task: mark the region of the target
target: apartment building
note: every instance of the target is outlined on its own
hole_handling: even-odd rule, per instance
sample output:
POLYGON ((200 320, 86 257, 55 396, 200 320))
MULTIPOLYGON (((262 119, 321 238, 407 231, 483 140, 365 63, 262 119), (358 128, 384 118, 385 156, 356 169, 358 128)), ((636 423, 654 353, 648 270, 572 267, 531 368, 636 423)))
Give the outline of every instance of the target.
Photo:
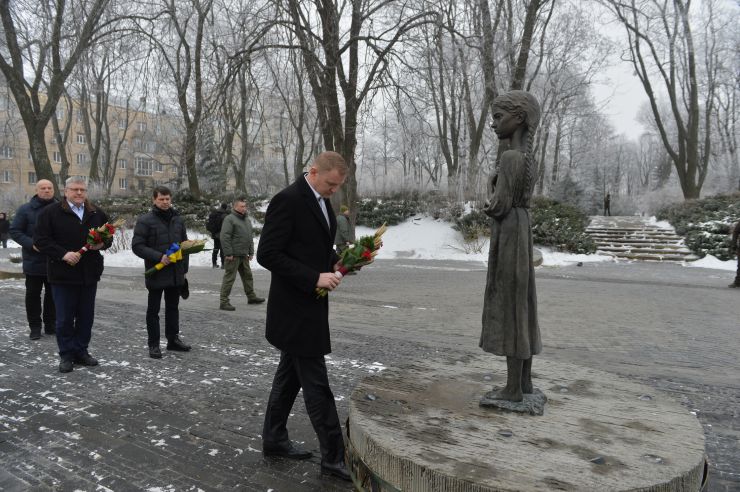
MULTIPOLYGON (((68 164, 67 176, 81 176, 89 180, 95 147, 99 146, 97 164, 99 180, 89 185, 93 196, 114 195, 141 195, 159 183, 177 188, 184 178, 178 164, 181 150, 177 119, 167 114, 147 112, 141 102, 138 109, 123 105, 107 105, 107 116, 96 125, 94 119, 88 119, 90 131, 85 131, 84 111, 90 111, 78 100, 60 100, 55 115, 59 132, 55 132, 52 122, 47 126, 45 136, 50 163, 57 179, 65 160, 68 164), (94 140, 99 133, 105 136, 98 145, 94 140)), ((0 82, 0 193, 6 196, 12 195, 18 201, 26 200, 34 194, 37 177, 29 149, 29 140, 12 96, 5 85, 0 82)))

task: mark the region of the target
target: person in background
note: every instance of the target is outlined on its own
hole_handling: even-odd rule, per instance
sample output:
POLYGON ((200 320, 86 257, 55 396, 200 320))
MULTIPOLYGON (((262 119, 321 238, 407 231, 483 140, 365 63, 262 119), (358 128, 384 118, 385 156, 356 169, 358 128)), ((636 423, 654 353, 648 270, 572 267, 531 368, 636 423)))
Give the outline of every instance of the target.
POLYGON ((153 267, 160 262, 167 266, 146 278, 145 283, 148 293, 146 317, 146 324, 148 337, 149 357, 161 360, 162 354, 160 347, 160 322, 159 313, 163 294, 165 303, 165 334, 167 341, 167 350, 186 352, 191 350, 191 346, 184 343, 179 336, 179 297, 188 284, 185 276, 188 270, 188 256, 173 264, 165 253, 172 244, 187 240, 187 232, 180 214, 172 207, 170 190, 164 186, 155 186, 152 193, 153 205, 151 211, 139 217, 135 226, 132 242, 132 252, 145 261, 145 270, 153 267))
POLYGON ((349 208, 345 205, 340 205, 340 214, 336 216, 337 230, 334 242, 337 252, 337 254, 341 256, 342 252, 352 244, 352 229, 350 221, 350 215, 349 208))
POLYGON ((6 214, 4 212, 0 212, 0 242, 2 242, 2 247, 7 249, 7 243, 9 232, 9 228, 10 224, 6 214))
POLYGON ((248 304, 256 304, 263 303, 265 299, 257 296, 253 284, 253 278, 249 264, 254 255, 254 246, 251 222, 247 214, 247 203, 245 198, 237 198, 233 203, 233 210, 223 221, 220 234, 220 241, 225 259, 225 268, 220 295, 220 310, 234 311, 235 307, 229 303, 229 298, 237 273, 241 277, 243 287, 248 299, 248 304))
POLYGON ((75 363, 85 366, 97 366, 98 362, 88 351, 92 333, 97 286, 104 268, 104 260, 99 250, 109 248, 113 239, 88 246, 88 251, 81 254, 80 249, 87 244, 88 229, 101 227, 109 221, 105 212, 88 201, 86 180, 81 177, 70 177, 65 181, 64 200, 48 205, 39 213, 32 243, 47 257, 47 269, 48 281, 51 286, 56 310, 56 336, 60 359, 59 371, 63 373, 71 372, 75 363))
POLYGON ((36 184, 36 194, 25 204, 18 208, 10 228, 10 234, 13 240, 22 246, 23 268, 26 289, 25 302, 27 318, 30 330, 30 340, 37 340, 41 338, 42 318, 44 331, 47 335, 56 335, 56 317, 53 297, 47 275, 47 264, 46 257, 41 254, 33 242, 33 237, 39 213, 47 206, 59 202, 54 196, 53 182, 42 178, 36 184), (43 289, 43 311, 41 297, 43 289))
POLYGON ((222 203, 219 209, 214 210, 210 213, 206 223, 206 228, 211 235, 214 244, 212 254, 212 265, 214 269, 219 267, 217 260, 220 254, 222 270, 225 266, 224 261, 224 254, 220 240, 220 233, 223 221, 229 214, 226 203, 222 203))
POLYGON ((603 215, 606 216, 610 216, 610 202, 611 196, 610 198, 610 193, 607 193, 604 199, 604 211, 603 215))
POLYGON ((321 455, 321 472, 345 480, 351 480, 344 458, 345 448, 342 431, 333 394, 329 385, 325 357, 331 350, 328 310, 328 296, 318 297, 315 288, 335 289, 342 281, 334 274, 338 257, 333 247, 337 224, 329 199, 345 181, 348 171, 347 164, 339 153, 328 151, 317 155, 308 172, 273 197, 268 207, 257 253, 258 262, 272 273, 266 316, 266 339, 281 352, 265 412, 265 417, 262 435, 264 455, 306 460, 312 456, 312 452, 297 448, 288 437, 287 422, 298 392, 302 389, 308 415, 318 438, 321 455))
POLYGON ((731 288, 740 288, 740 221, 732 228, 731 237, 731 248, 733 248, 737 257, 737 261, 738 263, 736 276, 733 283, 728 286, 731 288))

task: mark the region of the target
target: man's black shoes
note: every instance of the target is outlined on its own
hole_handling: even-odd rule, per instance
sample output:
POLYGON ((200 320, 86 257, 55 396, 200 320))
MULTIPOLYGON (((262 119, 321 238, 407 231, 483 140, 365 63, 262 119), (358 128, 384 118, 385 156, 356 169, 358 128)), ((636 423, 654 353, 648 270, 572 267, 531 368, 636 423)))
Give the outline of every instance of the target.
POLYGON ((337 463, 330 463, 322 461, 321 464, 321 473, 324 475, 328 475, 333 476, 346 481, 352 481, 351 476, 346 466, 344 460, 337 463))
POLYGON ((153 347, 149 347, 149 354, 150 358, 158 359, 162 359, 162 354, 161 350, 159 346, 151 346, 153 347))
POLYGON ((264 302, 266 300, 263 298, 258 297, 248 298, 248 304, 259 304, 264 302))
POLYGON ((286 444, 273 444, 263 443, 263 455, 266 457, 281 457, 299 460, 303 460, 311 458, 314 455, 309 451, 298 448, 293 445, 291 441, 286 444))
POLYGON ((41 339, 41 328, 31 328, 30 335, 29 334, 30 340, 37 340, 41 339))
POLYGON ((84 353, 76 358, 74 362, 84 366, 90 366, 88 367, 96 366, 99 364, 97 360, 88 353, 84 353))
POLYGON ((62 359, 59 365, 59 371, 62 373, 68 373, 73 371, 73 361, 68 359, 62 359))
POLYGON ((186 352, 191 350, 191 346, 184 343, 178 336, 168 341, 167 346, 167 350, 173 351, 177 351, 186 352))

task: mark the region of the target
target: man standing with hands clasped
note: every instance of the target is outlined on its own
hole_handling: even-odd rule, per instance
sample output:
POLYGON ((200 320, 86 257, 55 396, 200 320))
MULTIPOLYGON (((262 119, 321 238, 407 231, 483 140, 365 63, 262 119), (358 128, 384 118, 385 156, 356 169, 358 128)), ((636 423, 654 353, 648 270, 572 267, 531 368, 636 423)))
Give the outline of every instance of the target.
POLYGON ((113 239, 88 246, 88 250, 82 254, 78 251, 86 244, 89 229, 100 227, 108 222, 108 216, 100 209, 91 204, 87 199, 87 188, 85 179, 81 177, 71 177, 66 180, 63 201, 45 207, 38 217, 33 243, 47 258, 47 269, 48 281, 51 286, 56 310, 56 333, 60 359, 59 371, 63 373, 71 372, 75 363, 87 366, 98 366, 98 361, 89 354, 88 347, 91 339, 97 284, 101 277, 104 267, 104 260, 99 250, 110 247, 113 239))
POLYGON ((272 277, 266 317, 266 339, 281 352, 266 410, 262 437, 264 455, 308 460, 313 453, 295 447, 290 440, 286 426, 288 418, 298 392, 302 388, 308 414, 319 441, 321 456, 321 472, 351 481, 344 459, 345 445, 333 394, 330 388, 324 356, 331 352, 328 312, 328 296, 318 297, 315 288, 335 289, 341 281, 334 273, 338 259, 333 247, 336 230, 336 220, 328 199, 345 181, 348 169, 343 157, 335 152, 321 152, 312 163, 308 172, 272 198, 267 210, 257 255, 258 262, 271 272, 272 277))
POLYGON ((225 270, 220 295, 220 310, 234 311, 235 307, 230 304, 229 298, 237 273, 240 275, 245 293, 248 298, 248 304, 261 304, 265 299, 257 296, 253 287, 253 278, 249 264, 254 254, 254 247, 251 222, 247 216, 247 204, 245 198, 238 198, 234 200, 232 212, 224 218, 220 233, 220 242, 224 257, 225 270))
POLYGON ((22 246, 23 268, 26 289, 25 304, 31 340, 41 339, 42 319, 46 335, 55 335, 56 326, 55 308, 50 285, 48 284, 46 258, 33 243, 33 237, 39 213, 47 206, 59 202, 54 196, 53 182, 42 178, 36 184, 36 193, 29 201, 18 209, 10 228, 10 234, 14 241, 22 246), (41 302, 43 289, 43 304, 41 302))

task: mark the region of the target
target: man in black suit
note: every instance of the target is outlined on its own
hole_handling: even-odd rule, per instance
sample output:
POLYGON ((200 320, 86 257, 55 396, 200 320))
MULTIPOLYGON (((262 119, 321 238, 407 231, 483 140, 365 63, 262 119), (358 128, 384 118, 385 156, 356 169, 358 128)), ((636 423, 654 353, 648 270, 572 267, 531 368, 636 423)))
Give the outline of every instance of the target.
POLYGON ((313 162, 308 172, 273 197, 268 207, 256 258, 272 275, 266 315, 266 339, 282 352, 265 413, 263 433, 263 453, 267 456, 279 456, 296 459, 308 459, 313 455, 294 446, 288 436, 287 421, 298 392, 302 388, 307 410, 320 444, 322 474, 329 474, 345 480, 351 480, 344 461, 344 441, 333 394, 330 388, 324 356, 331 352, 328 318, 328 296, 318 297, 315 290, 318 286, 331 291, 339 285, 341 278, 334 274, 338 258, 332 247, 336 231, 336 219, 328 199, 345 181, 348 169, 343 157, 335 152, 322 152, 313 162))

